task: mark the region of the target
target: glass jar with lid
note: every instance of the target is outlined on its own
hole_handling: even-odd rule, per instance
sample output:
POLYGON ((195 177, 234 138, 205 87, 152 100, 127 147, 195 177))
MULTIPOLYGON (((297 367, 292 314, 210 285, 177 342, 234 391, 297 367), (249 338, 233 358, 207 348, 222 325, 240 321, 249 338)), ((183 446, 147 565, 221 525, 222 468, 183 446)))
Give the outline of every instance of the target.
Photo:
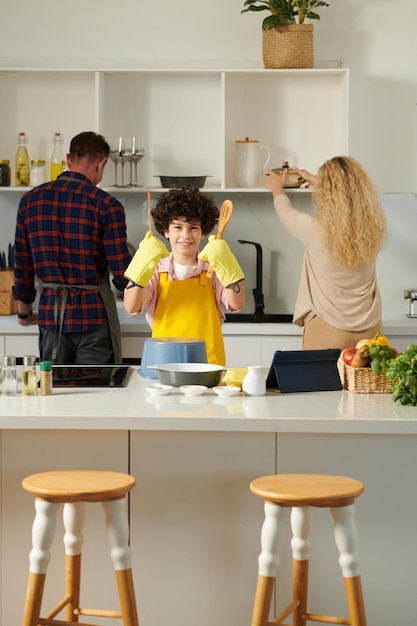
POLYGON ((5 160, 0 160, 0 187, 6 187, 10 186, 11 182, 11 177, 10 160, 3 159, 5 160))
POLYGON ((34 187, 44 183, 46 179, 45 176, 46 169, 45 168, 45 160, 31 160, 30 179, 30 185, 34 187))

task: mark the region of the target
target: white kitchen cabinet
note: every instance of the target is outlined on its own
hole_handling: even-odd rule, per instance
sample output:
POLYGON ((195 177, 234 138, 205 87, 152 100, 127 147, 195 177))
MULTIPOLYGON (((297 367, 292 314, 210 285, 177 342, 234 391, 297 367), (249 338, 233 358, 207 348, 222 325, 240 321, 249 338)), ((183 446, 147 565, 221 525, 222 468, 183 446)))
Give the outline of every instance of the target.
MULTIPOLYGON (((233 190, 241 192, 267 191, 263 189, 236 189, 233 174, 235 140, 250 136, 271 147, 271 166, 279 167, 285 159, 314 171, 329 156, 348 152, 348 125, 349 69, 274 70, 129 70, 61 69, 0 69, 0 91, 9 95, 0 101, 0 158, 9 158, 13 169, 16 147, 16 132, 25 130, 29 139, 28 150, 31 159, 46 159, 48 168, 52 149, 52 134, 58 131, 64 135, 66 150, 72 136, 84 130, 95 130, 107 136, 144 135, 147 155, 139 164, 139 181, 144 187, 161 188, 157 175, 208 175, 205 189, 212 191, 233 190)), ((108 188, 114 181, 113 164, 108 165, 103 184, 108 188)), ((128 193, 146 191, 132 188, 122 191, 128 193)), ((11 188, 0 188, 2 193, 10 192, 11 188)))

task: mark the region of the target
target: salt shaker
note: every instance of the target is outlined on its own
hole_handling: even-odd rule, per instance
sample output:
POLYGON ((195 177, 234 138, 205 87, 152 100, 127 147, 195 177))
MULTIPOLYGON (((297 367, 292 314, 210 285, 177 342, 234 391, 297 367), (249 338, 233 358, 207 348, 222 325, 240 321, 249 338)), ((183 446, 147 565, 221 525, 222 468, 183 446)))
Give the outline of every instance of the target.
POLYGON ((11 355, 3 357, 2 378, 2 385, 1 389, 2 395, 17 395, 17 386, 16 363, 16 357, 11 355))
POLYGON ((23 357, 22 384, 22 389, 21 391, 22 395, 37 395, 38 391, 37 383, 36 368, 36 356, 31 355, 23 357))

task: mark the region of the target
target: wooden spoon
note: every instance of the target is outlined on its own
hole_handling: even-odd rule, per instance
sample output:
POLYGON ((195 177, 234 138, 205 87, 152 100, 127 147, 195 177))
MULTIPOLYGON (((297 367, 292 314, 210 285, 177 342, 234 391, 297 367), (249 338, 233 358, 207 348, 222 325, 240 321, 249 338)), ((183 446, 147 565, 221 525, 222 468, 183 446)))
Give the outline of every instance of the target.
POLYGON ((151 193, 150 188, 147 188, 147 193, 148 203, 147 210, 148 226, 148 230, 149 230, 151 237, 153 234, 152 226, 151 203, 151 193))
MULTIPOLYGON (((225 200, 221 207, 218 226, 218 231, 216 235, 216 239, 221 239, 223 232, 231 217, 233 210, 233 203, 229 200, 225 200)), ((213 269, 209 266, 207 273, 207 277, 211 278, 213 274, 213 269)))

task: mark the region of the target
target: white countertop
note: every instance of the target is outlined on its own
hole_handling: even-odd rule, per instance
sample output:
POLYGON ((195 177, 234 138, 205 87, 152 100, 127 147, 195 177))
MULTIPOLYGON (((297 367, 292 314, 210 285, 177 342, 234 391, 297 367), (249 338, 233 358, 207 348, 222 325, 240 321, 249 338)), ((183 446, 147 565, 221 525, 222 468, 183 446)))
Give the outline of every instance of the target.
POLYGON ((141 430, 237 432, 325 433, 332 434, 417 434, 417 407, 403 407, 394 403, 391 394, 355 394, 349 391, 284 394, 269 392, 263 397, 249 397, 242 394, 229 398, 218 398, 211 389, 201 397, 186 397, 178 390, 167 396, 150 396, 144 388, 148 381, 137 374, 137 368, 133 368, 127 388, 55 388, 52 396, 0 396, 0 429, 26 429, 141 430))

